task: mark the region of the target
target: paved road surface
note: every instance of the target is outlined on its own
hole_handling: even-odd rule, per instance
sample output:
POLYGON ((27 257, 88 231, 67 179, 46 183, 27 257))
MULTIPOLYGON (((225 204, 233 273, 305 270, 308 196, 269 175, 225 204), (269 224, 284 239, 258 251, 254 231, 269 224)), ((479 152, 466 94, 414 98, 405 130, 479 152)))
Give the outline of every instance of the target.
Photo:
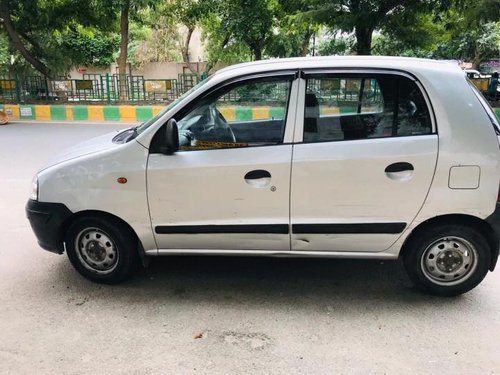
POLYGON ((151 267, 127 282, 117 286, 97 285, 84 280, 71 267, 65 255, 59 256, 40 250, 23 212, 31 178, 50 156, 62 148, 107 131, 123 128, 123 125, 10 124, 0 128, 0 349, 0 373, 4 374, 112 374, 305 374, 399 374, 403 373, 474 374, 500 374, 500 271, 489 275, 477 289, 459 298, 439 298, 422 295, 413 289, 398 262, 336 260, 231 258, 162 258, 152 263, 151 267))

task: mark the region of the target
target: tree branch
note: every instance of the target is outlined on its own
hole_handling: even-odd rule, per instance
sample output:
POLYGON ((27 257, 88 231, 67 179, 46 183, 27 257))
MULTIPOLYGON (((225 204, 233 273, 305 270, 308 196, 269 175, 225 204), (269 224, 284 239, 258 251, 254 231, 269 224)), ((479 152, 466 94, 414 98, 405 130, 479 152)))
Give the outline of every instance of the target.
POLYGON ((12 46, 19 51, 24 58, 38 71, 44 75, 50 77, 51 73, 49 69, 45 64, 30 53, 25 46, 19 35, 15 29, 12 23, 10 16, 10 12, 9 5, 7 0, 0 0, 0 16, 3 20, 3 24, 6 31, 12 43, 12 46))

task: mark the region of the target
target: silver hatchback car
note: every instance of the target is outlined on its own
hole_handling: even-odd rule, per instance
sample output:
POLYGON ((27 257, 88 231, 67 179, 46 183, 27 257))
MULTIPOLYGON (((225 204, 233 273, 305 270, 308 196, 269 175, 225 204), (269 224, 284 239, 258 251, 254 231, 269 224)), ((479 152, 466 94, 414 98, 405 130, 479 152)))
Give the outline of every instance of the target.
POLYGON ((459 295, 475 287, 495 266, 498 257, 500 212, 497 208, 500 177, 499 124, 491 108, 458 67, 443 62, 404 58, 374 57, 329 57, 273 60, 236 65, 221 70, 178 99, 155 118, 139 126, 91 140, 63 153, 35 176, 26 212, 41 247, 59 253, 66 251, 72 264, 82 275, 94 281, 110 283, 124 280, 141 263, 157 255, 242 255, 402 259, 413 282, 424 291, 441 295, 459 295))

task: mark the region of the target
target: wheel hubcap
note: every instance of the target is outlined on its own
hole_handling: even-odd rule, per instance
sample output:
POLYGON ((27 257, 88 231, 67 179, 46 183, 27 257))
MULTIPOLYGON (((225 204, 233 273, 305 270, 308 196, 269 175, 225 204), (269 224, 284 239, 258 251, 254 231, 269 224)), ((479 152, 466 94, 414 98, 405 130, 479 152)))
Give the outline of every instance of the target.
POLYGON ((421 265, 424 275, 433 282, 442 285, 453 285, 462 282, 471 275, 476 266, 477 251, 473 245, 465 239, 457 237, 445 237, 439 239, 431 244, 423 253, 421 265))
POLYGON ((118 253, 115 245, 110 236, 103 231, 97 228, 86 228, 77 235, 75 244, 77 249, 77 254, 80 260, 85 267, 90 270, 97 273, 104 274, 111 272, 116 267, 118 260, 118 253))

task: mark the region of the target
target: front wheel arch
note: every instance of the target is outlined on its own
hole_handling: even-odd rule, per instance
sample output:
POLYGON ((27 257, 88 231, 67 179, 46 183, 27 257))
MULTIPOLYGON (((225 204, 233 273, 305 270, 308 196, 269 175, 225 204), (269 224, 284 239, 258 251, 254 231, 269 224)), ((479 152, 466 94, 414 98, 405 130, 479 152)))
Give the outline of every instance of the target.
POLYGON ((148 265, 149 258, 146 256, 144 248, 137 234, 133 228, 125 221, 119 217, 110 213, 104 211, 94 210, 84 210, 73 214, 63 223, 61 232, 63 241, 66 236, 68 230, 74 222, 83 218, 96 218, 112 220, 120 222, 135 238, 137 242, 137 252, 139 256, 144 267, 148 265))

